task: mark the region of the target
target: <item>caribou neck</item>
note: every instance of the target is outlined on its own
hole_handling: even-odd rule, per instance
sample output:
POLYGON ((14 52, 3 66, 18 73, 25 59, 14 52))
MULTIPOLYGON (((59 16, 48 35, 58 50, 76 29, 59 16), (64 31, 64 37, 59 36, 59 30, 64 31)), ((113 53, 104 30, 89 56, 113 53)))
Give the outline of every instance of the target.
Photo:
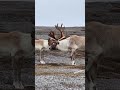
POLYGON ((68 51, 69 45, 69 43, 70 37, 67 38, 63 40, 59 41, 58 40, 59 44, 57 46, 58 49, 62 51, 68 51))
POLYGON ((44 48, 48 48, 48 40, 44 40, 44 46, 43 44, 44 48))

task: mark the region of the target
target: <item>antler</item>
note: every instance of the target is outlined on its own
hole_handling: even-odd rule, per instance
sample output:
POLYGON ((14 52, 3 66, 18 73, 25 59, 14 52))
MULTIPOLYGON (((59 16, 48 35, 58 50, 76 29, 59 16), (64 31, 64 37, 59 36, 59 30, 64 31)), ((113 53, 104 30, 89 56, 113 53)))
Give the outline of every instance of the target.
POLYGON ((54 26, 56 27, 54 28, 59 29, 58 25, 58 24, 54 26))
POLYGON ((61 27, 64 25, 62 23, 60 28, 59 26, 58 28, 58 24, 54 26, 56 27, 55 28, 60 31, 61 36, 60 37, 58 40, 66 39, 65 38, 65 36, 64 31, 65 27, 61 27))
POLYGON ((49 36, 57 40, 55 36, 55 33, 52 31, 50 31, 48 35, 49 36))

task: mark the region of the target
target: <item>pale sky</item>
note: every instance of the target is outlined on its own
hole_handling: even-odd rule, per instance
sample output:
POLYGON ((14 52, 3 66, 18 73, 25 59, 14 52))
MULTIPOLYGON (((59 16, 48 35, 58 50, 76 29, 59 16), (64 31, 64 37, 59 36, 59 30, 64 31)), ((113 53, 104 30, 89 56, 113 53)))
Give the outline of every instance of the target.
POLYGON ((53 26, 58 23, 59 24, 63 23, 66 26, 85 26, 85 0, 35 0, 35 25, 38 26, 53 26))
POLYGON ((86 2, 111 2, 118 1, 120 0, 86 0, 86 2))

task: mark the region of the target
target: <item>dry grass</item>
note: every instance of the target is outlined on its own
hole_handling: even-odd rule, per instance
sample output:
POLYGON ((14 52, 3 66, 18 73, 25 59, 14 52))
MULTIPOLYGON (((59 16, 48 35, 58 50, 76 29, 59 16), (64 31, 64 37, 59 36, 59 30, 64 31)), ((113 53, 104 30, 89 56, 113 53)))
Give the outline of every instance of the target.
POLYGON ((44 65, 40 64, 41 65, 35 65, 35 68, 40 68, 44 69, 53 68, 54 69, 55 68, 60 69, 58 68, 71 69, 85 69, 85 65, 79 65, 75 66, 71 65, 59 65, 55 64, 51 65, 53 64, 46 65, 48 64, 44 65))
POLYGON ((66 73, 62 72, 64 73, 60 72, 53 72, 55 73, 51 72, 38 72, 40 73, 36 72, 35 75, 39 76, 37 75, 47 75, 60 76, 58 75, 62 76, 71 77, 83 76, 85 74, 81 73, 83 74, 79 73, 76 74, 72 73, 66 73))
POLYGON ((74 72, 71 72, 69 71, 73 69, 82 70, 80 69, 84 70, 85 66, 83 65, 79 66, 65 65, 66 66, 57 65, 59 66, 55 65, 57 66, 53 65, 36 65, 35 68, 36 68, 35 75, 55 75, 53 76, 59 75, 72 77, 81 76, 85 76, 83 75, 84 73, 85 72, 81 73, 74 74, 74 72), (67 71, 68 69, 68 73, 67 71), (46 70, 47 70, 47 71, 46 72, 46 70), (61 70, 62 70, 62 71, 61 72, 61 70), (65 70, 65 71, 64 72, 64 70, 65 70))

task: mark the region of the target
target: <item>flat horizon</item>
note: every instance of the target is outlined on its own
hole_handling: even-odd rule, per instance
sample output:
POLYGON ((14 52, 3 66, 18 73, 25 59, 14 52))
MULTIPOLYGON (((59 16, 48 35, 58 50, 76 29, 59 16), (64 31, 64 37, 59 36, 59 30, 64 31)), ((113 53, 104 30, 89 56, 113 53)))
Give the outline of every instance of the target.
MULTIPOLYGON (((56 27, 54 26, 34 26, 37 27, 56 27)), ((64 26, 67 27, 86 27, 84 26, 64 26)))

